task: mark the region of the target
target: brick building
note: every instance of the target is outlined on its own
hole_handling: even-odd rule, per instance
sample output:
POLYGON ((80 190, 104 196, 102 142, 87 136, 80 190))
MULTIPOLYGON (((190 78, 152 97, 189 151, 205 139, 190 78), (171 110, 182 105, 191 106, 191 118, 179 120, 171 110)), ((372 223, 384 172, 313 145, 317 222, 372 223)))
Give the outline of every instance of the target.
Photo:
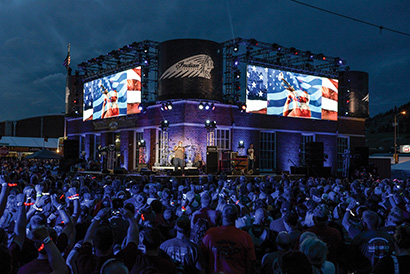
MULTIPOLYGON (((109 118, 101 119, 101 105, 95 105, 100 98, 94 98, 93 103, 89 99, 95 90, 84 95, 84 105, 91 104, 87 111, 100 111, 97 115, 84 117, 67 116, 67 138, 78 141, 79 152, 90 158, 98 159, 106 148, 110 147, 114 158, 114 166, 120 166, 130 171, 138 169, 140 163, 146 162, 149 168, 164 166, 171 166, 173 146, 181 140, 186 148, 187 162, 193 162, 198 155, 206 162, 211 160, 207 155, 207 147, 213 145, 218 148, 218 170, 224 169, 225 152, 236 152, 240 155, 244 156, 249 145, 254 144, 256 159, 255 167, 261 172, 289 172, 306 173, 305 168, 313 165, 316 172, 324 175, 333 174, 342 174, 345 155, 355 148, 365 147, 365 115, 356 115, 347 108, 343 108, 343 113, 338 113, 336 104, 336 119, 311 119, 287 117, 280 115, 267 115, 266 111, 257 113, 244 111, 238 101, 249 102, 249 77, 243 77, 240 81, 240 67, 232 60, 238 60, 246 65, 251 64, 264 47, 272 49, 272 44, 255 43, 254 39, 229 41, 222 44, 209 41, 186 39, 168 41, 158 45, 145 42, 122 48, 114 55, 110 53, 100 58, 125 58, 118 55, 131 48, 132 53, 138 55, 141 82, 137 85, 140 89, 141 98, 138 104, 141 108, 135 113, 109 118), (210 73, 196 72, 191 69, 199 64, 186 65, 194 58, 204 57, 204 52, 212 58, 207 60, 210 73), (234 55, 236 45, 241 45, 244 51, 234 55), (198 107, 206 103, 215 106, 207 110, 198 107), (206 120, 217 123, 215 127, 206 126, 206 120), (175 70, 186 64, 185 72, 179 72, 175 70), (151 52, 156 52, 147 62, 146 58, 151 52), (241 90, 239 86, 248 84, 247 88, 241 90), (181 79, 166 79, 177 75, 181 79), (179 75, 190 75, 185 79, 179 75), (172 109, 165 106, 172 103, 172 109), (238 144, 243 141, 243 148, 238 144), (154 77, 150 78, 154 69, 154 77), (164 126, 164 120, 169 123, 164 126), (205 51, 200 48, 206 46, 205 51)), ((88 71, 96 67, 89 64, 96 61, 91 60, 81 64, 82 71, 74 77, 82 79, 78 83, 95 82, 98 89, 106 80, 102 76, 114 73, 112 69, 106 69, 106 73, 96 70, 91 76, 88 71)), ((284 70, 301 72, 299 67, 283 63, 279 66, 267 63, 262 65, 284 70)), ((324 58, 318 55, 318 60, 329 62, 332 68, 332 78, 338 78, 335 69, 337 58, 324 58)), ((348 96, 340 96, 350 91, 347 84, 339 89, 339 95, 344 101, 339 101, 339 105, 348 103, 348 96)), ((285 53, 292 57, 299 58, 303 53, 294 54, 291 48, 286 51, 281 49, 280 59, 285 53)), ((350 72, 343 77, 348 83, 356 72, 350 72)), ((114 60, 108 59, 100 67, 108 66, 114 60)), ((85 107, 75 113, 87 112, 85 107)), ((75 88, 77 94, 82 86, 75 88)), ((303 70, 304 73, 315 74, 311 72, 303 70)), ((125 107, 124 114, 130 108, 125 107)))

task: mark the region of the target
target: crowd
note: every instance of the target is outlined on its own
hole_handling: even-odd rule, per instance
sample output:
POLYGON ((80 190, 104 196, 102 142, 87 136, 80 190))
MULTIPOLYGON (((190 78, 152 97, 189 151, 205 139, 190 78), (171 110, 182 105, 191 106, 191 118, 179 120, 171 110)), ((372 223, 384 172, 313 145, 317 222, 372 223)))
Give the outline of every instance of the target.
POLYGON ((410 273, 410 180, 398 180, 382 179, 362 173, 353 178, 312 178, 293 180, 284 175, 279 180, 276 176, 248 177, 242 176, 232 180, 223 174, 218 176, 204 175, 198 178, 155 176, 128 176, 67 174, 56 172, 56 162, 2 159, 0 203, 0 273, 238 273, 404 273, 410 273))

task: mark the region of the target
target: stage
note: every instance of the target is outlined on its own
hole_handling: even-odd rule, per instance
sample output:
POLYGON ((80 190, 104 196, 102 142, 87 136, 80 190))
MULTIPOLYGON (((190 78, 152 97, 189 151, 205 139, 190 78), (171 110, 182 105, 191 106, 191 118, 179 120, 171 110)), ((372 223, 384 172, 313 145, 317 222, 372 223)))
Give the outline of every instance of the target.
MULTIPOLYGON (((143 170, 139 173, 135 172, 131 172, 124 174, 106 173, 94 171, 79 171, 74 173, 79 174, 84 176, 89 175, 99 177, 107 176, 108 175, 113 176, 117 176, 120 178, 127 178, 131 179, 134 178, 138 180, 143 176, 149 176, 153 175, 157 178, 167 178, 174 177, 178 179, 190 179, 195 182, 199 182, 199 177, 206 177, 209 175, 204 173, 192 174, 186 173, 188 174, 183 175, 179 172, 173 172, 173 167, 161 167, 161 169, 158 166, 156 170, 160 170, 156 172, 149 170, 143 170)), ((235 180, 241 176, 245 176, 248 182, 250 182, 257 178, 263 179, 267 176, 273 176, 276 182, 282 180, 282 174, 268 173, 262 173, 260 174, 244 174, 246 175, 238 174, 224 174, 228 179, 235 180)), ((302 178, 306 178, 306 174, 289 174, 288 177, 289 180, 298 180, 302 178)), ((212 174, 217 180, 222 174, 212 174)))

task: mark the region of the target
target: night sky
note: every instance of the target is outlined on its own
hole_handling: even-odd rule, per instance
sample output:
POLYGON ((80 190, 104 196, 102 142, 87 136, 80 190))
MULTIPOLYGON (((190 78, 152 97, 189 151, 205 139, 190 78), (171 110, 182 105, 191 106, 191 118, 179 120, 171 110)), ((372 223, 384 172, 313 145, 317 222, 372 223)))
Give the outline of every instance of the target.
MULTIPOLYGON (((251 38, 270 43, 277 43, 285 47, 293 47, 344 59, 352 70, 369 72, 370 106, 370 117, 410 101, 410 93, 407 86, 410 79, 410 36, 384 30, 380 33, 378 28, 343 18, 298 4, 289 0, 263 1, 206 0, 128 1, 96 0, 84 1, 0 0, 0 121, 12 120, 41 115, 64 113, 65 69, 62 64, 67 54, 67 44, 71 43, 71 68, 76 69, 79 63, 136 41, 151 40, 160 42, 171 39, 186 38, 207 39, 222 42, 238 37, 251 38)), ((381 0, 347 1, 302 0, 309 4, 374 24, 410 34, 410 0, 381 0)))

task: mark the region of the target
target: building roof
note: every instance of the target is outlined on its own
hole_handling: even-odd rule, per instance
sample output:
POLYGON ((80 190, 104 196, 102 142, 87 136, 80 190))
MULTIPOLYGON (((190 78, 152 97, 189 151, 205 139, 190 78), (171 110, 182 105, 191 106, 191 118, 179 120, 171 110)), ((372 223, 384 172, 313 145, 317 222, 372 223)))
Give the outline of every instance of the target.
POLYGON ((19 137, 3 136, 0 140, 0 146, 17 147, 22 147, 43 148, 49 148, 56 149, 58 146, 58 138, 48 138, 48 142, 45 142, 44 138, 24 137, 19 137))

